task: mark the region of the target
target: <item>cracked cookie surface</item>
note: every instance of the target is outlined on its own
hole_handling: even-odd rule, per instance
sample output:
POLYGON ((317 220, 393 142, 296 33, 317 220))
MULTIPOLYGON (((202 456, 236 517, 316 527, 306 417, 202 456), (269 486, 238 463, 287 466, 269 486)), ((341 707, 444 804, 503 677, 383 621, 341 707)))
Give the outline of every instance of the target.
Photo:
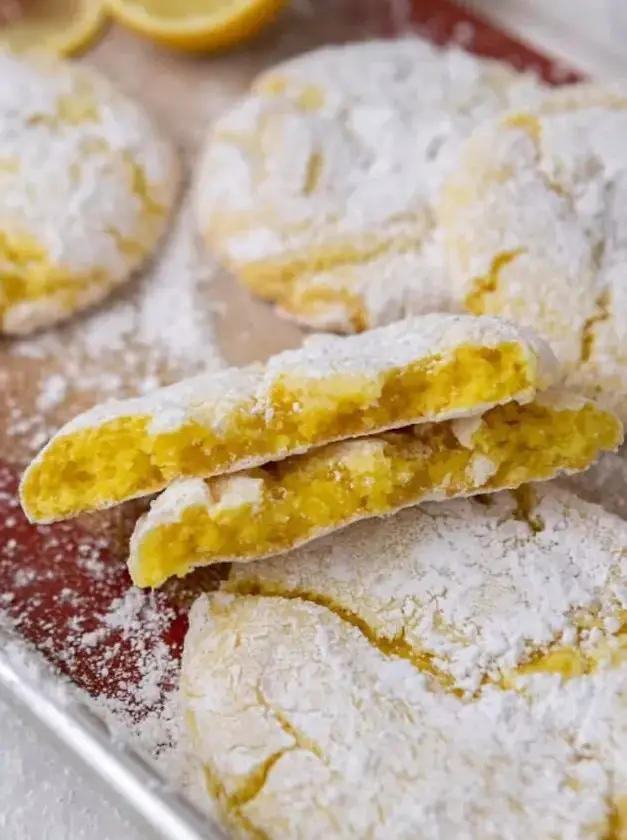
POLYGON ((371 434, 384 429, 481 413, 491 406, 516 400, 525 403, 554 382, 555 360, 547 345, 523 328, 498 319, 429 314, 351 337, 319 336, 307 341, 300 349, 279 354, 266 363, 195 377, 135 399, 109 402, 88 411, 62 428, 25 471, 21 486, 21 501, 28 516, 37 521, 47 521, 113 505, 127 499, 156 492, 179 477, 218 475, 279 459, 332 441, 371 434))
POLYGON ((444 837, 490 838, 596 838, 605 835, 610 821, 611 778, 600 762, 570 745, 557 721, 534 716, 526 699, 515 693, 490 689, 474 704, 433 690, 418 667, 379 650, 361 632, 324 607, 298 600, 257 596, 235 597, 218 595, 195 604, 183 662, 182 693, 194 749, 209 792, 216 797, 233 836, 255 840, 317 840, 321 837, 384 840, 434 840, 444 837))
POLYGON ((511 317, 531 327, 551 343, 571 386, 608 403, 624 420, 627 416, 627 391, 623 374, 627 361, 627 224, 627 96, 622 85, 605 88, 586 86, 548 96, 542 106, 525 111, 511 112, 477 129, 463 150, 459 164, 445 184, 436 212, 442 230, 443 250, 450 271, 453 303, 466 311, 511 317))
POLYGON ((410 659, 423 658, 446 688, 472 694, 486 683, 506 684, 523 672, 593 669, 596 655, 602 659, 615 643, 620 643, 627 598, 625 586, 627 522, 550 484, 532 486, 476 499, 424 504, 383 522, 364 522, 282 557, 251 564, 234 564, 225 587, 229 592, 296 597, 333 605, 335 610, 368 627, 371 635, 410 659))
POLYGON ((534 402, 523 405, 513 402, 493 408, 485 414, 457 420, 422 425, 330 445, 264 467, 207 480, 187 479, 173 483, 154 501, 148 513, 140 519, 131 538, 129 568, 135 585, 159 587, 171 575, 183 576, 197 566, 229 561, 248 561, 279 554, 360 519, 388 515, 419 502, 491 492, 586 469, 605 450, 615 449, 622 440, 621 425, 613 415, 582 399, 558 390, 539 395, 534 402))
POLYGON ((126 280, 153 250, 165 227, 176 196, 180 170, 173 149, 139 107, 115 90, 106 79, 83 66, 43 57, 25 59, 0 50, 0 333, 23 334, 54 323, 106 297, 112 288, 126 280))
POLYGON ((443 50, 417 38, 324 48, 289 61, 263 74, 253 84, 251 94, 213 126, 204 157, 197 198, 197 220, 206 238, 227 266, 258 294, 274 302, 298 321, 321 328, 352 332, 388 323, 406 313, 405 299, 414 273, 436 298, 439 291, 419 253, 432 225, 431 200, 459 145, 476 124, 504 109, 536 100, 542 87, 534 77, 516 72, 510 67, 453 49, 443 50))
POLYGON ((620 838, 624 829, 627 668, 622 655, 622 617, 627 601, 624 585, 627 525, 601 509, 552 487, 534 487, 525 495, 501 493, 485 501, 458 500, 405 511, 386 523, 362 523, 282 558, 233 568, 223 591, 195 603, 183 657, 182 699, 199 769, 235 835, 247 838, 442 838, 620 838))

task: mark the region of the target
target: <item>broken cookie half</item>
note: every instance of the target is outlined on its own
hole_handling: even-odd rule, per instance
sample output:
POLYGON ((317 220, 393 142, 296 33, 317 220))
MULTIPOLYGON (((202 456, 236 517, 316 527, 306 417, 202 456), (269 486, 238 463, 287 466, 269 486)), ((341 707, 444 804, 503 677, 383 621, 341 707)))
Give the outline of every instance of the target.
POLYGON ((267 363, 195 377, 137 399, 111 401, 86 412, 61 429, 27 469, 20 488, 23 508, 32 521, 47 522, 110 506, 159 491, 178 478, 220 475, 273 461, 334 441, 367 435, 392 428, 477 414, 511 400, 526 402, 555 381, 556 363, 547 345, 521 327, 499 319, 434 314, 407 320, 349 338, 319 337, 299 349, 274 356, 267 363))
POLYGON ((482 415, 435 423, 422 424, 360 439, 336 443, 259 468, 208 480, 190 479, 175 482, 162 493, 136 527, 131 542, 129 568, 136 586, 159 586, 171 575, 183 576, 198 566, 227 561, 249 561, 281 553, 361 519, 388 515, 419 502, 491 492, 586 469, 602 452, 616 449, 622 439, 621 423, 609 412, 584 399, 559 391, 550 391, 523 405, 513 402, 494 407, 482 415))
POLYGON ((457 500, 410 509, 386 523, 363 522, 283 558, 233 566, 223 591, 197 601, 193 609, 183 658, 181 694, 198 770, 236 837, 313 840, 320 837, 383 840, 454 837, 476 840, 534 837, 543 840, 623 836, 619 805, 627 791, 625 705, 627 674, 621 658, 627 525, 622 520, 559 489, 544 485, 476 500, 457 500))

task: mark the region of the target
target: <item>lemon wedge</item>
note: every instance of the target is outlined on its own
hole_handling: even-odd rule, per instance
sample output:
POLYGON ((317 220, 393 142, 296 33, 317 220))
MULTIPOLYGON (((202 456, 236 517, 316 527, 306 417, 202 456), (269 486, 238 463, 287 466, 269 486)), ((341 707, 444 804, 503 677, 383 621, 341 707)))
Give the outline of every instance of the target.
POLYGON ((156 42, 185 51, 196 52, 219 50, 239 44, 251 37, 271 22, 285 5, 286 0, 107 0, 107 4, 113 17, 124 25, 156 42))
POLYGON ((74 55, 87 48, 103 30, 107 15, 101 0, 10 0, 6 5, 0 4, 0 48, 7 48, 15 52, 23 52, 35 49, 64 56, 74 55))

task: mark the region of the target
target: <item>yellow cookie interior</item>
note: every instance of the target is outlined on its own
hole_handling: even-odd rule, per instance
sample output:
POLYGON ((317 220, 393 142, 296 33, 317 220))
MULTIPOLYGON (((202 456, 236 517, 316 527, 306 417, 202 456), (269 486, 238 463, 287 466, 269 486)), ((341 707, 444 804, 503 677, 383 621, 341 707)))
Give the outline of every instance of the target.
POLYGON ((263 462, 338 439, 369 434, 391 426, 400 426, 510 400, 540 387, 537 359, 523 346, 515 342, 504 342, 494 348, 464 344, 448 357, 434 355, 402 368, 393 369, 371 376, 334 376, 316 379, 277 378, 268 393, 265 410, 260 412, 254 399, 242 400, 218 429, 191 419, 168 432, 151 432, 152 415, 123 416, 65 434, 61 432, 27 471, 21 489, 22 504, 28 516, 35 521, 51 521, 106 507, 132 498, 157 492, 177 478, 196 476, 205 477, 237 469, 238 465, 263 462))
POLYGON ((412 427, 354 443, 334 445, 242 474, 262 482, 258 500, 231 507, 219 506, 220 480, 208 484, 218 505, 193 505, 181 511, 178 520, 145 529, 131 556, 131 573, 137 586, 157 586, 173 575, 183 576, 196 566, 230 559, 244 561, 280 553, 323 533, 362 518, 383 515, 432 497, 449 497, 515 487, 527 482, 549 479, 561 470, 576 471, 587 468, 603 450, 614 449, 621 440, 621 425, 614 416, 589 402, 568 411, 537 403, 522 405, 509 403, 487 411, 467 447, 456 438, 454 421, 412 427))

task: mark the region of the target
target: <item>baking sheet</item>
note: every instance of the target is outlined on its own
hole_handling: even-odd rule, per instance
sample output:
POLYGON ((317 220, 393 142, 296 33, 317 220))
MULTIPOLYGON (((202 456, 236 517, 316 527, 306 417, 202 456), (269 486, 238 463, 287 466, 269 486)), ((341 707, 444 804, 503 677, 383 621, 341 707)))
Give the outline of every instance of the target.
MULTIPOLYGON (((109 701, 110 710, 123 709, 126 724, 157 714, 176 683, 178 659, 186 629, 186 609, 197 592, 215 586, 221 570, 201 572, 149 595, 132 589, 125 565, 127 539, 141 505, 133 504, 112 512, 52 526, 30 527, 21 513, 16 496, 19 473, 31 454, 58 425, 94 402, 195 373, 207 364, 215 365, 214 350, 227 363, 244 364, 301 343, 302 331, 282 320, 209 262, 187 290, 197 317, 194 328, 207 331, 206 359, 201 341, 190 356, 177 352, 176 342, 146 341, 145 315, 166 319, 157 329, 167 330, 167 296, 161 310, 146 308, 159 264, 167 254, 167 242, 153 267, 100 309, 30 343, 1 342, 0 352, 0 608, 16 632, 74 684, 92 696, 109 701), (109 312, 129 314, 129 329, 105 331, 109 312)), ((440 44, 454 41, 479 54, 505 59, 518 67, 533 68, 553 83, 570 80, 575 76, 451 3, 416 0, 407 16, 408 4, 371 0, 312 0, 295 4, 269 32, 241 50, 211 58, 189 58, 169 53, 114 26, 85 58, 146 107, 180 146, 190 177, 208 123, 242 93, 256 73, 289 56, 323 44, 414 30, 440 44)), ((177 295, 177 261, 159 282, 177 295)), ((140 801, 127 784, 127 796, 140 808, 140 801)), ((5 682, 10 681, 11 661, 5 659, 5 682)), ((112 743, 110 755, 120 757, 112 743)), ((139 777, 140 788, 150 783, 139 777)))

